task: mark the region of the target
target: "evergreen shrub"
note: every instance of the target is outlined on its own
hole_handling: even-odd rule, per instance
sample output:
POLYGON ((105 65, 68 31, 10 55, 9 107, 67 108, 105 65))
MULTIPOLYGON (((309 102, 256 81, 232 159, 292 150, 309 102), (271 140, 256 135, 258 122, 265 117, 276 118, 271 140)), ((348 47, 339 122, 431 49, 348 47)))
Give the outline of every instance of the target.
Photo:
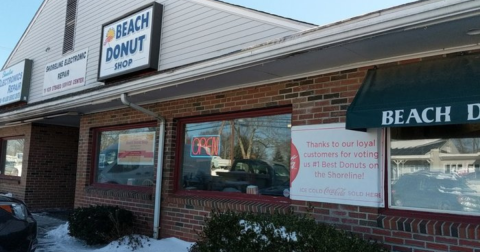
POLYGON ((119 206, 104 206, 99 205, 95 206, 76 208, 69 217, 69 235, 85 241, 87 245, 106 244, 133 233, 134 221, 134 216, 132 212, 118 207, 119 206))
POLYGON ((263 214, 244 212, 237 213, 229 210, 224 212, 218 211, 212 211, 210 218, 206 219, 203 229, 198 233, 199 237, 198 241, 190 248, 190 252, 243 252, 247 251, 278 252, 330 252, 334 251, 339 252, 350 252, 354 251, 371 252, 387 251, 377 242, 370 240, 364 240, 353 234, 337 229, 330 225, 318 223, 313 219, 307 216, 296 215, 292 213, 286 214, 277 213, 271 214, 263 214))

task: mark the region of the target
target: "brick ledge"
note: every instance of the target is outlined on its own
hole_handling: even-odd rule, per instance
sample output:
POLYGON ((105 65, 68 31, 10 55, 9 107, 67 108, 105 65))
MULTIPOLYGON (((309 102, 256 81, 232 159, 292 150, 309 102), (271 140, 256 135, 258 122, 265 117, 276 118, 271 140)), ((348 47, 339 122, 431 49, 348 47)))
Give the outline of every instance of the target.
POLYGON ((408 217, 401 217, 380 215, 377 219, 377 227, 389 230, 401 231, 420 234, 442 236, 476 240, 480 239, 480 225, 469 223, 461 223, 449 221, 419 219, 408 217))
POLYGON ((290 205, 290 203, 278 202, 261 202, 253 200, 239 199, 224 198, 220 197, 215 197, 192 195, 174 194, 164 198, 165 202, 163 203, 169 203, 174 204, 185 205, 186 208, 195 209, 195 207, 203 207, 209 209, 215 209, 226 210, 228 209, 238 211, 249 211, 258 213, 273 212, 278 211, 282 213, 287 213, 292 211, 293 209, 290 205))
POLYGON ((145 200, 152 200, 153 198, 153 193, 148 192, 134 191, 130 190, 112 189, 102 188, 90 186, 91 187, 86 187, 84 190, 87 195, 92 196, 109 197, 130 198, 145 200))

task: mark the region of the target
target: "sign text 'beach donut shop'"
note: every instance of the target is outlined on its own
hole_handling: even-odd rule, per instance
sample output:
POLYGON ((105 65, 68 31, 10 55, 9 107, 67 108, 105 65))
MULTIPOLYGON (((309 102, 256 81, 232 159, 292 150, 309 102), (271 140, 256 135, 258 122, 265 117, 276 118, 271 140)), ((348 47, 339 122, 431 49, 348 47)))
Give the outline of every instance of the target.
POLYGON ((154 3, 130 13, 102 26, 101 43, 101 50, 98 77, 99 82, 112 78, 148 69, 157 70, 158 66, 159 56, 160 40, 163 6, 157 3, 154 3))

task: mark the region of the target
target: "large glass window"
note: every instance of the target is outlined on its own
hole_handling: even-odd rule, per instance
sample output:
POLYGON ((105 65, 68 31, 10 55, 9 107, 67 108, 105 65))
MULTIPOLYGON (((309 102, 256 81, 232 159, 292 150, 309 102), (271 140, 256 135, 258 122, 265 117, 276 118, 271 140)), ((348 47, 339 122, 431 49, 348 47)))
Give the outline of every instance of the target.
POLYGON ((390 169, 389 173, 390 183, 390 208, 445 213, 454 213, 476 215, 480 215, 480 129, 472 125, 459 125, 457 126, 449 126, 417 128, 392 128, 390 146, 390 169))
POLYGON ((95 179, 95 183, 114 184, 137 186, 154 186, 154 169, 156 138, 156 127, 140 127, 136 128, 105 130, 99 130, 97 134, 98 144, 96 156, 95 179))
POLYGON ((16 176, 20 177, 22 174, 23 159, 24 143, 24 138, 11 138, 7 139, 2 139, 2 165, 0 171, 2 175, 12 176, 16 176))
POLYGON ((248 116, 244 114, 229 115, 221 118, 217 117, 209 121, 184 123, 183 140, 181 151, 180 187, 186 190, 196 190, 243 193, 279 196, 288 196, 289 182, 289 170, 291 137, 290 136, 291 114, 282 111, 276 114, 271 113, 255 116, 248 116))

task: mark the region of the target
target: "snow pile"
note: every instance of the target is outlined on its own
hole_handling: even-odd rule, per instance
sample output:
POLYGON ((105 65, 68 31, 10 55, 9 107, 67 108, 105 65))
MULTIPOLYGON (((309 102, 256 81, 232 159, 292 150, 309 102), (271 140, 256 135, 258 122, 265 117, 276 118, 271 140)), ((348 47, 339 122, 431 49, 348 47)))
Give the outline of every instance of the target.
MULTIPOLYGON (((285 227, 281 227, 277 228, 271 223, 267 225, 268 230, 269 229, 273 229, 274 231, 274 237, 280 237, 289 241, 297 241, 297 237, 296 232, 287 232, 285 227)), ((267 237, 266 236, 261 234, 262 227, 257 223, 241 220, 240 225, 244 227, 244 230, 241 232, 244 233, 249 230, 252 230, 259 235, 259 239, 261 239, 265 241, 267 241, 267 237)))
MULTIPOLYGON (((38 241, 41 243, 49 243, 48 251, 65 251, 88 252, 107 252, 111 251, 122 252, 132 252, 132 247, 128 245, 128 240, 119 241, 115 241, 105 246, 88 246, 82 241, 68 235, 68 223, 59 226, 55 229, 48 232, 45 241, 38 241)), ((133 251, 140 252, 156 252, 160 251, 179 252, 188 252, 189 248, 194 244, 175 238, 169 238, 158 240, 142 236, 134 236, 135 240, 137 240, 141 243, 143 247, 138 247, 133 251)))

